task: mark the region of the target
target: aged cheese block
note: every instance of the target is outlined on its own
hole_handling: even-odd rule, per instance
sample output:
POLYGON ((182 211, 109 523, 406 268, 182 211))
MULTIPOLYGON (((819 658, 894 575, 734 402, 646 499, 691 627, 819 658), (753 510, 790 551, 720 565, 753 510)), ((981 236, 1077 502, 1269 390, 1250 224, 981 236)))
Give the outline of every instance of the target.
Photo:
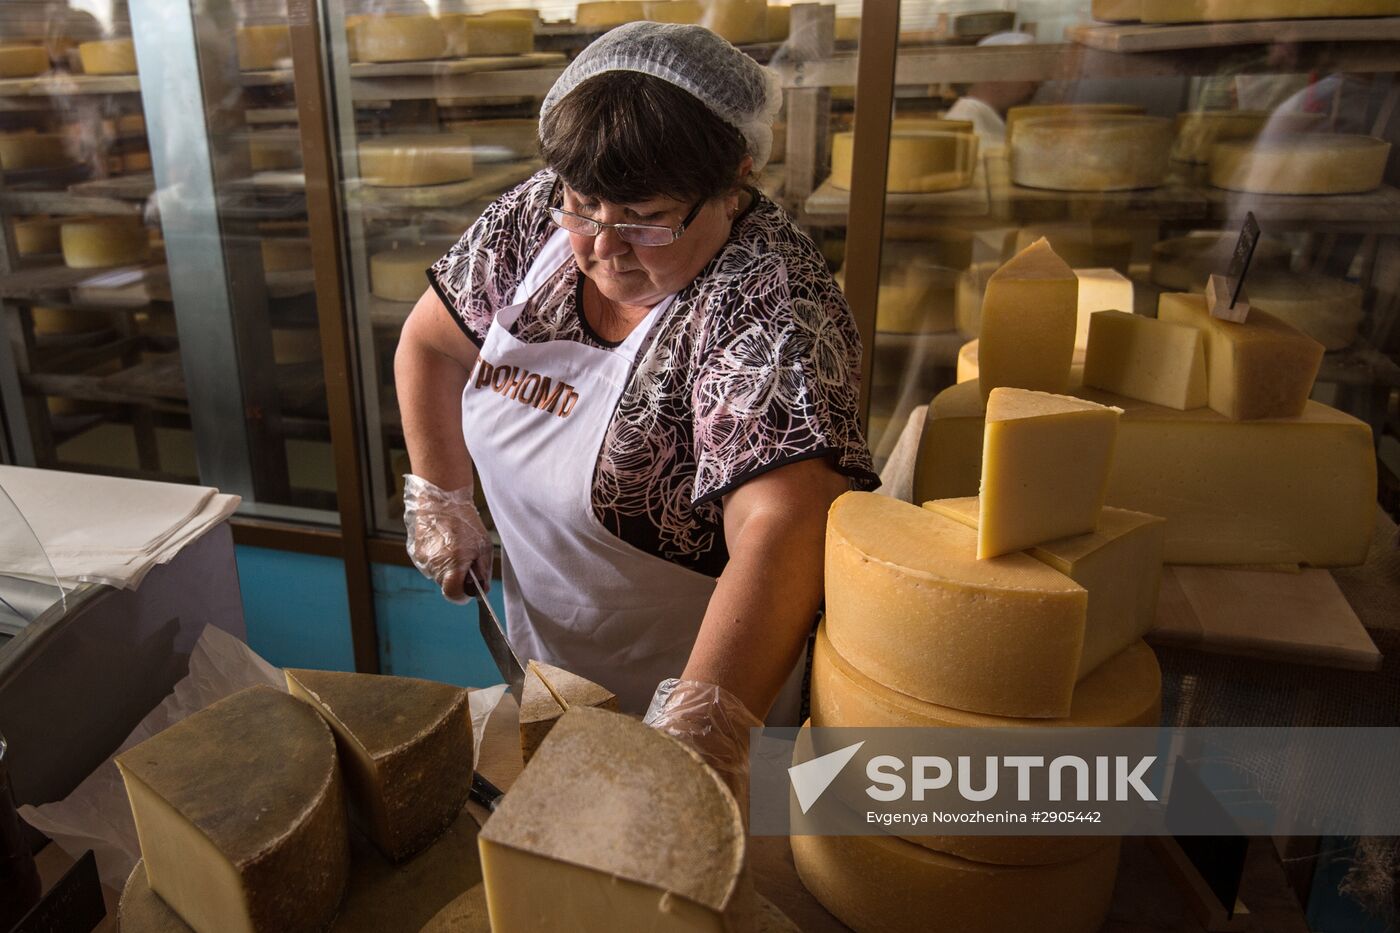
POLYGON ((1369 136, 1336 134, 1313 134, 1298 137, 1222 142, 1213 147, 1210 167, 1210 183, 1216 187, 1259 194, 1300 195, 1331 195, 1372 191, 1381 184, 1391 145, 1388 141, 1369 136))
POLYGON ((441 21, 448 36, 448 54, 457 57, 507 56, 531 53, 534 47, 534 22, 528 19, 516 17, 497 17, 454 14, 444 16, 441 21))
POLYGON ((650 21, 662 23, 691 24, 699 23, 704 11, 702 3, 698 0, 648 0, 645 4, 645 18, 650 21))
POLYGON ((614 711, 618 708, 616 696, 605 688, 563 669, 531 659, 527 664, 520 706, 519 721, 522 758, 528 764, 540 744, 562 715, 572 707, 599 708, 614 711))
POLYGON ((1133 252, 1133 238, 1131 232, 1126 229, 1096 225, 1066 224, 1043 224, 1019 229, 1016 233, 1014 251, 1020 252, 1042 237, 1048 240, 1052 249, 1071 267, 1077 269, 1110 268, 1124 274, 1128 272, 1133 252))
POLYGON ((1252 308, 1260 309, 1318 341, 1329 351, 1344 349, 1354 343, 1364 316, 1362 288, 1357 284, 1320 275, 1262 271, 1250 274, 1247 280, 1248 298, 1252 308))
POLYGON ((1101 115, 1126 114, 1141 114, 1145 112, 1143 106, 1128 104, 1102 103, 1079 103, 1077 104, 1029 104, 1012 107, 1007 111, 1006 118, 1007 127, 1006 136, 1009 145, 1019 124, 1023 120, 1051 117, 1064 117, 1089 118, 1101 115))
POLYGON ((1107 22, 1130 22, 1139 20, 1141 16, 1141 0, 1093 0, 1091 9, 1094 19, 1107 22))
POLYGON ((54 133, 17 132, 0 134, 0 169, 7 171, 42 168, 52 168, 73 162, 68 153, 67 141, 63 135, 54 133))
POLYGON ((116 762, 127 788, 150 888, 195 930, 320 931, 333 919, 346 884, 350 861, 341 777, 331 732, 310 706, 270 687, 246 689, 193 715, 118 756, 116 762))
POLYGON ((569 931, 608 933, 617 930, 728 930, 753 896, 747 883, 744 827, 736 801, 715 772, 687 747, 629 717, 597 709, 573 708, 561 718, 480 833, 480 855, 493 933, 569 931))
POLYGON ((977 558, 993 558, 1064 537, 1091 533, 1098 528, 1121 410, 1067 396, 1000 386, 992 391, 987 403, 981 486, 981 509, 977 529, 977 558))
POLYGON ((129 38, 114 39, 83 42, 78 45, 78 54, 84 73, 94 75, 128 75, 137 73, 137 64, 133 41, 129 38))
POLYGON ((34 77, 45 73, 50 69, 50 59, 47 49, 40 45, 0 45, 0 78, 34 77))
POLYGON ((735 45, 766 42, 768 37, 767 0, 712 0, 705 7, 700 23, 735 45))
POLYGON ((931 703, 995 715, 1044 718, 1068 715, 1082 642, 1088 594, 1079 585, 1023 553, 981 561, 976 558, 977 533, 958 522, 883 495, 850 492, 837 500, 829 513, 826 548, 826 624, 833 646, 868 676, 896 690, 931 703))
POLYGON ((1400 15, 1400 3, 1395 0, 1140 0, 1142 7, 1142 21, 1152 23, 1175 23, 1327 17, 1389 16, 1400 15))
POLYGON ((473 176, 473 157, 470 137, 461 135, 400 134, 363 140, 358 147, 361 177, 366 184, 387 187, 406 187, 442 184, 467 180, 473 176))
POLYGON ((285 25, 254 25, 239 28, 237 32, 237 49, 240 69, 244 71, 260 71, 289 66, 292 58, 290 29, 285 25))
POLYGON ((1055 254, 1047 240, 1041 239, 1018 253, 989 278, 981 306, 980 355, 980 387, 985 398, 995 387, 1006 386, 1061 393, 1068 389, 1077 322, 1078 280, 1070 268, 1055 254))
MULTIPOLYGON (((959 351, 956 372, 956 382, 977 381, 980 375, 979 347, 981 340, 972 340, 962 346, 959 351)), ((1082 384, 1085 359, 1085 352, 1083 348, 1076 347, 1072 357, 1070 373, 1070 383, 1072 387, 1082 384)))
POLYGON ((60 229, 61 246, 65 264, 70 268, 97 268, 145 262, 150 256, 150 244, 146 229, 138 218, 116 216, 65 220, 60 229))
POLYGON ((577 4, 575 16, 575 25, 599 30, 610 29, 626 23, 646 18, 646 4, 640 0, 586 0, 577 4))
MULTIPOLYGON (((1182 412, 1082 387, 1073 393, 1123 409, 1105 504, 1167 518, 1164 561, 1179 564, 1232 565, 1304 564, 1321 567, 1348 566, 1364 562, 1374 528, 1377 476, 1371 428, 1365 422, 1310 400, 1298 418, 1236 422, 1205 407, 1182 412)), ((984 404, 975 384, 963 383, 944 390, 931 403, 916 463, 914 494, 917 501, 977 495, 980 478, 984 404)))
POLYGON ((796 870, 805 887, 823 906, 857 933, 1002 933, 1033 930, 1037 933, 1095 933, 1106 918, 1116 878, 1120 846, 1115 838, 1081 859, 1042 866, 1000 866, 962 859, 890 836, 793 836, 791 841, 796 870))
MULTIPOLYGON (((970 185, 975 172, 978 152, 978 138, 971 133, 912 130, 891 131, 887 191, 891 193, 927 193, 959 189, 970 185)), ((854 131, 835 133, 832 139, 832 186, 844 190, 850 190, 852 176, 854 131)))
POLYGON ((771 42, 782 42, 787 39, 790 31, 790 6, 770 3, 767 9, 767 28, 766 41, 771 42))
MULTIPOLYGON (((1203 292, 1211 274, 1226 274, 1239 236, 1238 232, 1230 233, 1203 231, 1158 242, 1153 248, 1150 276, 1154 284, 1171 291, 1203 292)), ((1292 254, 1285 244, 1265 238, 1257 244, 1250 268, 1248 283, 1252 291, 1258 278, 1267 271, 1287 270, 1292 254)))
POLYGON ((1172 152, 1173 160, 1203 164, 1210 163, 1213 147, 1220 142, 1238 140, 1253 140, 1266 130, 1271 137, 1304 132, 1319 128, 1326 118, 1322 114, 1300 113, 1273 113, 1269 111, 1222 111, 1192 111, 1179 114, 1175 122, 1176 137, 1172 152))
POLYGON ((17 251, 20 257, 59 253, 61 249, 59 220, 43 217, 35 217, 14 220, 14 238, 17 251))
MULTIPOLYGON (((1027 553, 1082 585, 1089 592, 1089 606, 1078 674, 1080 680, 1145 635, 1155 621, 1162 562, 1165 522, 1164 518, 1110 507, 1103 509, 1096 532, 1054 540, 1028 549, 1027 553)), ((923 507, 975 528, 979 525, 981 504, 978 496, 925 502, 923 507)))
POLYGON ((1179 410, 1199 408, 1208 403, 1205 343, 1201 331, 1196 328, 1109 309, 1093 315, 1083 381, 1085 385, 1128 397, 1179 410))
POLYGON ((1134 284, 1125 276, 1114 269, 1075 269, 1078 286, 1077 315, 1075 341, 1076 350, 1087 349, 1091 317, 1098 312, 1108 310, 1132 313, 1134 309, 1134 284))
POLYGON ((291 693, 313 705, 336 733, 353 818, 385 855, 398 862, 431 843, 458 816, 470 788, 473 759, 472 733, 465 689, 420 679, 328 671, 287 670, 286 679, 291 693))
POLYGON ((448 54, 448 33, 442 20, 429 15, 397 15, 389 16, 367 15, 348 22, 352 60, 366 62, 393 62, 427 60, 441 58, 448 54))
POLYGON ((1163 183, 1167 173, 1171 141, 1171 122, 1165 118, 1134 115, 1108 114, 1086 117, 1046 117, 1021 120, 1015 136, 1009 144, 1012 181, 1017 185, 1053 190, 1099 192, 1157 187, 1163 183))
POLYGON ((416 246, 376 253, 370 258, 371 292, 377 297, 391 301, 416 302, 429 287, 426 277, 426 270, 446 254, 447 248, 440 246, 416 246))
POLYGON ((1246 323, 1227 322, 1209 315, 1204 296, 1165 292, 1159 299, 1158 319, 1197 328, 1204 333, 1210 408, 1234 420, 1295 417, 1303 413, 1325 351, 1320 343, 1265 312, 1253 308, 1246 323))

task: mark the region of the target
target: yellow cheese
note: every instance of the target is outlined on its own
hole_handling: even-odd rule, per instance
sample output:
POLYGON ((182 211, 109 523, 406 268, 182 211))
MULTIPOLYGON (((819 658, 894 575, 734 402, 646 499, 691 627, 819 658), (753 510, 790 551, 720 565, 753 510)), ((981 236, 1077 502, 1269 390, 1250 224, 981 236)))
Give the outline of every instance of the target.
POLYGON ((735 45, 766 42, 768 35, 767 13, 768 7, 767 0, 709 0, 699 23, 735 45))
POLYGON ((61 246, 65 265, 75 269, 108 267, 144 262, 150 257, 150 246, 147 230, 136 217, 94 217, 83 219, 64 220, 60 230, 61 246))
POLYGON ((100 312, 86 311, 74 309, 33 306, 30 310, 35 334, 71 334, 105 330, 110 322, 109 316, 100 312))
MULTIPOLYGON (((1160 241, 1153 246, 1150 278, 1154 284, 1171 291, 1204 292, 1210 274, 1227 274, 1238 238, 1238 233, 1197 232, 1188 235, 1160 241)), ((1291 250, 1277 240, 1260 239, 1250 265, 1249 288, 1253 289, 1257 278, 1266 272, 1287 270, 1291 257, 1291 250)))
POLYGON ((640 0, 585 0, 577 4, 575 16, 576 26, 599 30, 606 30, 630 22, 646 18, 646 4, 640 0))
POLYGON ((787 39, 790 31, 790 6, 769 3, 767 9, 767 33, 766 38, 768 42, 782 42, 787 39))
POLYGON ((1141 0, 1092 0, 1092 14, 1095 20, 1109 22, 1127 22, 1136 21, 1141 18, 1141 0))
POLYGON ((17 219, 14 222, 14 241, 19 256, 24 257, 57 253, 61 251, 60 238, 60 220, 41 217, 17 219))
POLYGON ((1089 117, 1046 117, 1021 120, 1014 138, 1009 142, 1011 177, 1016 185, 1052 190, 1098 192, 1150 188, 1162 185, 1167 173, 1172 133, 1171 122, 1164 118, 1133 115, 1108 114, 1089 117))
POLYGON ((1227 322, 1209 315, 1204 296, 1166 293, 1159 298, 1158 319, 1194 327, 1204 332, 1210 408, 1230 418, 1240 420, 1295 417, 1303 412, 1325 351, 1320 343, 1263 311, 1252 309, 1245 323, 1227 322))
POLYGON ((1057 255, 1043 238, 1017 254, 989 278, 981 306, 980 385, 984 397, 997 387, 1006 386, 1061 393, 1068 389, 1076 326, 1078 281, 1071 269, 1057 255))
POLYGON ((312 258, 311 243, 308 238, 270 237, 262 240, 260 245, 264 272, 280 272, 304 270, 312 268, 312 258))
POLYGON ((428 15, 358 16, 353 23, 347 20, 352 60, 366 62, 394 62, 439 59, 448 54, 448 35, 442 20, 428 15))
POLYGON ((0 45, 0 78, 34 77, 45 73, 50 69, 50 59, 47 49, 40 45, 0 45))
POLYGON ((1199 408, 1208 403, 1205 345, 1202 333, 1196 328, 1112 310, 1094 314, 1084 372, 1083 384, 1120 395, 1179 410, 1199 408))
POLYGON ((1087 349, 1091 317, 1097 312, 1109 310, 1132 313, 1134 309, 1134 289, 1131 281, 1114 269, 1075 269, 1078 286, 1077 315, 1075 342, 1076 351, 1087 349))
POLYGON ((839 42, 859 42, 861 20, 859 16, 837 16, 834 29, 834 39, 839 42))
POLYGON ((931 703, 987 714, 1041 718, 1067 715, 1082 643, 1087 594, 1079 585, 1022 553, 983 561, 976 558, 977 533, 959 523, 888 497, 865 493, 848 493, 837 500, 829 513, 826 550, 826 623, 833 646, 868 676, 896 690, 931 703))
POLYGON ((17 132, 0 134, 0 169, 7 171, 42 168, 54 168, 71 162, 68 152, 67 141, 63 135, 54 133, 17 132))
POLYGON ((693 24, 699 23, 704 11, 700 0, 646 0, 644 12, 647 20, 660 23, 693 24))
POLYGON ((1299 133, 1316 129, 1326 120, 1322 114, 1302 113, 1273 113, 1269 111, 1223 111, 1194 111, 1178 114, 1175 124, 1176 137, 1172 152, 1172 159, 1192 163, 1205 164, 1210 162, 1213 148, 1218 142, 1254 139, 1267 130, 1271 137, 1299 133))
POLYGON ((1140 0, 1142 7, 1142 21, 1152 23, 1176 23, 1328 17, 1400 16, 1400 2, 1396 0, 1140 0))
MULTIPOLYGON (((956 381, 959 383, 978 380, 980 376, 979 348, 981 340, 972 340, 962 346, 959 351, 956 370, 956 381)), ((1082 384, 1085 359, 1085 349, 1076 346, 1071 362, 1070 381, 1072 387, 1082 384)))
POLYGON ((607 689, 563 669, 531 659, 527 664, 520 703, 519 723, 522 758, 528 764, 540 744, 561 716, 572 707, 595 708, 616 711, 618 707, 616 696, 607 689))
POLYGON ((1357 284, 1320 275, 1264 271, 1250 274, 1247 281, 1247 296, 1252 308, 1260 309, 1318 341, 1329 351, 1344 349, 1355 341, 1364 317, 1362 288, 1357 284))
POLYGON ((536 27, 540 26, 541 16, 539 10, 531 8, 503 8, 489 11, 484 11, 476 15, 487 18, 524 19, 529 21, 536 27))
POLYGON ((473 760, 472 731, 465 689, 420 679, 327 671, 289 670, 284 673, 291 694, 311 704, 334 731, 347 784, 351 814, 370 839, 392 860, 400 861, 425 848, 453 822, 465 803, 470 786, 473 760))
POLYGON ((426 277, 426 270, 446 254, 447 248, 439 246, 416 246, 377 253, 370 257, 371 292, 375 296, 389 301, 416 302, 429 287, 426 277))
POLYGON ((137 73, 137 64, 133 41, 129 38, 84 42, 78 45, 78 54, 84 73, 92 75, 129 75, 137 73))
POLYGON ((250 169, 255 172, 299 169, 301 165, 300 140, 296 135, 284 133, 271 132, 254 134, 249 137, 250 169))
MULTIPOLYGON (((1076 389, 1074 394, 1123 408, 1106 504, 1167 518, 1164 560, 1168 563, 1218 565, 1303 564, 1322 567, 1355 565, 1364 561, 1374 528, 1378 476, 1371 429, 1362 421, 1310 400, 1299 418, 1239 422, 1205 408, 1181 412, 1089 389, 1076 389)), ((931 403, 916 464, 914 494, 917 500, 972 496, 978 493, 985 407, 975 384, 963 383, 942 391, 931 403)))
POLYGON ((448 35, 448 54, 458 57, 510 56, 531 53, 534 47, 534 23, 528 19, 516 17, 495 17, 455 14, 444 16, 441 21, 448 35))
POLYGON ((1391 145, 1388 141, 1369 136, 1334 134, 1314 134, 1289 138, 1223 142, 1213 147, 1210 168, 1210 183, 1216 187, 1253 193, 1289 195, 1326 195, 1368 192, 1382 183, 1391 145))
POLYGON ((366 184, 387 187, 405 187, 443 184, 467 180, 473 176, 473 157, 470 137, 458 135, 403 134, 362 140, 359 145, 360 174, 366 184))
POLYGON ((279 364, 309 363, 320 360, 323 355, 318 332, 315 328, 280 328, 276 327, 271 329, 274 361, 279 364))
POLYGON ((1125 229, 1096 225, 1063 223, 1059 224, 1044 224, 1022 228, 1016 232, 1014 251, 1020 252, 1042 237, 1048 240, 1052 249, 1071 267, 1077 269, 1110 268, 1124 274, 1128 272, 1133 252, 1133 238, 1131 232, 1125 229))
POLYGON ((480 855, 493 933, 638 930, 671 931, 727 930, 752 893, 746 882, 744 828, 737 803, 716 773, 686 746, 626 716, 597 709, 573 708, 561 718, 480 833, 480 855))
POLYGON ((955 299, 955 323, 957 330, 965 336, 976 337, 980 335, 983 296, 989 279, 1001 266, 1001 262, 980 262, 972 265, 960 274, 957 285, 955 299))
POLYGON ((239 28, 237 32, 237 49, 240 69, 244 71, 260 71, 290 66, 292 56, 290 28, 285 25, 253 25, 239 28))
POLYGON ((1120 410, 1073 397, 1000 386, 992 391, 987 404, 981 484, 981 509, 977 529, 977 558, 993 558, 1061 538, 1095 532, 1103 505, 1120 410))
MULTIPOLYGON (((974 134, 909 129, 892 131, 889 143, 887 190, 892 193, 928 193, 964 188, 970 184, 977 165, 978 139, 974 134)), ((835 133, 832 139, 832 186, 848 191, 852 183, 854 131, 835 133)))
MULTIPOLYGON (((955 290, 959 272, 936 265, 922 258, 910 258, 883 263, 878 299, 876 329, 881 332, 903 334, 935 333, 953 330, 955 290)), ((844 269, 835 279, 844 287, 844 269)))
POLYGON ((1102 103, 1081 103, 1077 104, 1028 104, 1009 108, 1006 115, 1006 136, 1008 145, 1014 136, 1017 126, 1024 120, 1057 117, 1090 118, 1102 115, 1127 114, 1141 114, 1145 112, 1143 106, 1128 104, 1102 103))
POLYGON ((127 788, 150 888, 195 930, 282 931, 319 931, 333 919, 346 884, 350 860, 340 771, 330 730, 309 706, 268 686, 247 689, 193 715, 118 756, 116 762, 127 788))
POLYGON ((1013 930, 1040 933, 1093 933, 1102 926, 1108 910, 1116 878, 1120 844, 1113 838, 1082 859, 1042 866, 999 866, 962 859, 886 835, 864 836, 793 836, 791 841, 797 872, 805 887, 831 913, 857 933, 1006 933, 1013 930))

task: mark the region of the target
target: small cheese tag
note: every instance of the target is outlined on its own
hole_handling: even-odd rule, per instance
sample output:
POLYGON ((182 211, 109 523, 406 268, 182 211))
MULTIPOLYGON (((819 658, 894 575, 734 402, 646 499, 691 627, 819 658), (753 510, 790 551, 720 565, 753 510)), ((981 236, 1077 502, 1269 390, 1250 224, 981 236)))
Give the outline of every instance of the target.
POLYGON ((1247 295, 1234 279, 1217 274, 1210 274, 1206 289, 1207 306, 1210 315, 1218 319, 1239 323, 1247 322, 1250 307, 1247 295))

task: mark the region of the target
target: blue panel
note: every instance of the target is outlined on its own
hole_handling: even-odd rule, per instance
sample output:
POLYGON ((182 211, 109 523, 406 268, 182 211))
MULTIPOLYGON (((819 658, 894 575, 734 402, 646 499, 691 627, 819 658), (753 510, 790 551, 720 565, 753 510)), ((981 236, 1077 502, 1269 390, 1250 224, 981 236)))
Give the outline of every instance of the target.
POLYGON ((347 592, 342 560, 334 558, 238 545, 236 556, 250 647, 270 663, 277 666, 340 670, 354 670, 347 592))
MULTIPOLYGON (((458 606, 446 601, 432 582, 410 567, 376 564, 371 568, 379 639, 381 668, 384 673, 438 680, 463 686, 480 687, 501 683, 503 679, 497 670, 479 633, 476 605, 458 606)), ((504 618, 501 581, 496 581, 488 597, 498 612, 504 618)))

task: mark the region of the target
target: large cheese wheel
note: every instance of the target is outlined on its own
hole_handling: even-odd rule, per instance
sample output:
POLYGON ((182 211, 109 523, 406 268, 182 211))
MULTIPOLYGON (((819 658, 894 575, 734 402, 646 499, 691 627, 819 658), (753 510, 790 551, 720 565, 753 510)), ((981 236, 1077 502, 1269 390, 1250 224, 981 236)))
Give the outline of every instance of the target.
POLYGON ((47 49, 40 45, 0 45, 0 78, 31 77, 43 74, 50 69, 50 59, 47 49))
POLYGON ((856 933, 1000 933, 1023 930, 1038 933, 1092 933, 1100 928, 1107 914, 1117 874, 1120 845, 1115 838, 1082 859, 1043 866, 998 866, 966 860, 889 836, 792 836, 791 843, 797 872, 804 885, 821 904, 856 933))
POLYGON ((646 19, 657 23, 690 24, 698 24, 704 12, 704 7, 700 0, 647 0, 644 10, 646 19))
POLYGON ((133 41, 129 38, 91 41, 79 44, 78 53, 84 73, 94 75, 125 75, 136 74, 138 69, 133 41))
MULTIPOLYGON (((970 185, 976 168, 978 153, 978 140, 976 136, 963 133, 914 130, 902 130, 891 132, 886 190, 891 193, 927 193, 960 189, 970 185)), ((852 183, 854 144, 854 132, 841 132, 834 135, 832 141, 832 186, 849 191, 852 183)))
POLYGON ((1091 8, 1094 19, 1107 22, 1127 22, 1136 21, 1141 18, 1141 0, 1093 0, 1091 8))
POLYGON ((43 168, 51 168, 70 163, 66 137, 60 134, 47 133, 17 132, 0 134, 0 169, 8 171, 43 168))
POLYGON ((1108 114, 1089 117, 1046 117, 1022 120, 1010 145, 1011 178, 1015 184, 1035 188, 1071 191, 1114 191, 1156 187, 1165 181, 1171 144, 1172 121, 1162 118, 1134 115, 1108 114))
POLYGON ((351 58, 363 62, 393 62, 427 60, 445 57, 448 53, 448 34, 441 19, 428 15, 358 16, 352 24, 346 22, 350 32, 351 58))
POLYGON ((1253 139, 1263 134, 1271 136, 1286 136, 1318 129, 1325 120, 1324 114, 1302 113, 1275 113, 1267 111, 1195 111, 1178 114, 1176 121, 1176 139, 1171 153, 1174 160, 1200 164, 1209 163, 1214 146, 1219 142, 1253 139))
POLYGON ((98 268, 145 262, 150 256, 150 242, 146 229, 138 219, 133 217, 96 217, 94 218, 67 220, 62 225, 60 235, 64 262, 70 268, 98 268))
POLYGON ((626 23, 646 18, 646 4, 640 0, 585 0, 577 4, 575 15, 576 26, 603 31, 626 23))
MULTIPOLYGON (((1203 292, 1211 274, 1225 274, 1229 268, 1238 239, 1237 233, 1203 231, 1160 241, 1153 246, 1150 277, 1154 284, 1171 291, 1203 292)), ((1251 265, 1250 284, 1258 273, 1287 270, 1292 253, 1284 243, 1270 239, 1261 239, 1257 245, 1251 265)))
POLYGON ((371 292, 377 297, 391 301, 416 302, 428 287, 425 271, 446 253, 446 248, 439 246, 418 246, 386 251, 372 255, 370 261, 371 292))
POLYGON ((1145 113, 1144 108, 1138 105, 1113 103, 1077 103, 1073 104, 1030 104, 1011 107, 1006 113, 1006 138, 1008 143, 1013 139, 1016 128, 1024 120, 1051 117, 1065 117, 1086 118, 1103 115, 1129 115, 1145 113))
POLYGON ((302 237, 268 237, 261 240, 261 251, 264 270, 268 272, 279 272, 305 270, 312 268, 312 251, 310 238, 302 237))
POLYGON ((1022 228, 1016 233, 1015 252, 1019 253, 1043 237, 1048 240, 1053 251, 1072 269, 1110 268, 1126 274, 1132 259, 1134 243, 1132 233, 1127 229, 1097 225, 1067 224, 1046 224, 1022 228))
POLYGON ((358 148, 361 176, 366 184, 387 187, 404 187, 434 185, 467 180, 473 176, 473 157, 470 137, 459 135, 441 134, 437 135, 405 134, 361 140, 358 148))
POLYGON ((764 43, 768 37, 767 9, 767 0, 710 0, 699 22, 730 42, 736 44, 764 43))
POLYGON ((1400 0, 1140 0, 1142 21, 1152 23, 1179 23, 1242 20, 1259 20, 1324 17, 1400 16, 1400 0))
POLYGON ((881 278, 877 310, 876 329, 882 332, 900 334, 938 333, 951 330, 955 327, 954 314, 955 292, 959 271, 919 260, 886 266, 881 278))
POLYGON ((1344 349, 1355 341, 1365 314, 1363 307, 1363 289, 1357 284, 1321 275, 1296 274, 1288 272, 1251 273, 1247 280, 1246 289, 1250 305, 1270 314, 1323 344, 1330 351, 1344 349))
POLYGON ((237 48, 240 69, 246 71, 268 70, 289 65, 292 56, 290 31, 287 25, 257 25, 238 28, 237 37, 237 48))
POLYGON ((1367 192, 1377 188, 1382 182, 1391 146, 1388 141, 1364 135, 1317 134, 1292 138, 1221 142, 1213 149, 1210 168, 1210 183, 1216 187, 1253 193, 1288 195, 1325 195, 1367 192))
POLYGON ((443 27, 448 33, 448 54, 457 57, 507 56, 530 53, 534 46, 534 22, 520 17, 499 17, 453 14, 442 17, 443 27))
POLYGON ((55 219, 39 217, 16 220, 14 224, 14 238, 17 251, 20 257, 59 253, 61 249, 60 232, 61 222, 55 219))

